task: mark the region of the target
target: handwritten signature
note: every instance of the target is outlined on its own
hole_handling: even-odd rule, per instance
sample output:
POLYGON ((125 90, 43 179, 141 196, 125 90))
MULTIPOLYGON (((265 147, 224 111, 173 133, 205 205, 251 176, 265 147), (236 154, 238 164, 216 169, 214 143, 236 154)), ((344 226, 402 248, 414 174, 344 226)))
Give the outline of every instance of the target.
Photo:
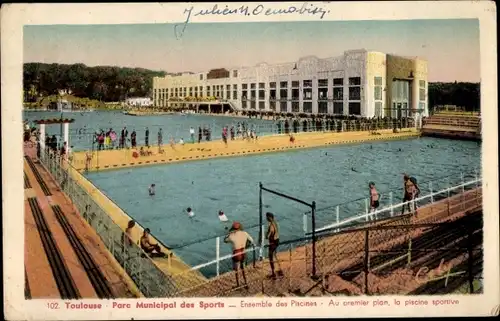
POLYGON ((256 16, 263 15, 267 16, 280 15, 287 15, 291 14, 302 15, 308 14, 309 15, 318 16, 322 20, 326 14, 331 11, 315 4, 305 2, 300 6, 289 6, 281 8, 266 8, 266 6, 262 4, 257 4, 252 7, 248 5, 243 5, 231 8, 226 4, 222 9, 216 4, 210 9, 195 10, 194 6, 185 9, 183 13, 186 19, 183 23, 174 25, 174 32, 177 39, 181 39, 192 16, 208 16, 212 15, 219 16, 237 15, 248 16, 256 16))

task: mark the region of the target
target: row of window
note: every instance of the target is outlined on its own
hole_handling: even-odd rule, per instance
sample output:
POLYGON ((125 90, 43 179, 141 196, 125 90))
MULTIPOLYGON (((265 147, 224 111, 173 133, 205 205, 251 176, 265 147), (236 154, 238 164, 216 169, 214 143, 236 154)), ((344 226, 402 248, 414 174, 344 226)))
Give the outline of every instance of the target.
MULTIPOLYGON (((303 102, 302 107, 302 112, 300 109, 300 103, 297 101, 292 101, 289 109, 288 103, 285 101, 278 102, 272 101, 269 106, 271 110, 279 112, 296 112, 313 113, 313 107, 312 102, 303 102)), ((265 102, 261 101, 260 102, 252 101, 242 101, 242 109, 265 110, 265 102)), ((361 115, 361 102, 348 102, 348 113, 351 115, 361 115)), ((333 102, 333 114, 337 114, 341 115, 344 114, 344 102, 333 102)), ((318 114, 328 114, 328 102, 318 102, 318 114)))

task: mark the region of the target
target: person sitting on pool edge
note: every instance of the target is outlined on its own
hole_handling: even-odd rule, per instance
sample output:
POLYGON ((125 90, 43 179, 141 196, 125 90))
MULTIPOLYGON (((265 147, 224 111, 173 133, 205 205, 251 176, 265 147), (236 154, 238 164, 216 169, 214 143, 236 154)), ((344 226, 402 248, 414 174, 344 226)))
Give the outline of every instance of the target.
POLYGON ((149 239, 150 229, 148 228, 147 227, 144 231, 140 241, 141 248, 148 254, 153 254, 155 253, 152 253, 156 251, 157 255, 164 257, 166 254, 161 251, 161 247, 157 244, 152 244, 149 239))

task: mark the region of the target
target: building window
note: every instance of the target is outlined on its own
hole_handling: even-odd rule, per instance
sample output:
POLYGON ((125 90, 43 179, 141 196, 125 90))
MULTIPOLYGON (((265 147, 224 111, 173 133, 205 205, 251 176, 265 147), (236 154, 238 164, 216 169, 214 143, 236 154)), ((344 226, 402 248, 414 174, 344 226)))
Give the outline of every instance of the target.
POLYGON ((238 71, 237 70, 233 70, 233 78, 237 78, 238 76, 238 71))
POLYGON ((349 87, 349 100, 359 100, 361 99, 360 88, 361 87, 356 86, 354 87, 349 87))
POLYGON ((251 90, 251 99, 254 100, 256 99, 256 90, 254 89, 255 90, 251 90))
POLYGON ((361 77, 350 77, 349 80, 349 86, 360 86, 361 84, 361 77))
POLYGON ((288 82, 286 81, 282 81, 284 82, 280 82, 280 88, 282 88, 287 89, 288 87, 288 82))
POLYGON ((328 89, 327 87, 325 88, 318 88, 318 100, 327 100, 328 98, 328 89))
POLYGON ((286 89, 280 89, 280 100, 288 100, 288 90, 286 89))
POLYGON ((203 92, 203 87, 201 86, 199 86, 199 92, 201 96, 203 92))
POLYGON ((342 115, 343 113, 343 102, 334 102, 333 105, 334 108, 333 113, 335 114, 342 115))
POLYGON ((324 101, 320 101, 319 103, 318 101, 318 113, 321 114, 327 114, 328 112, 328 102, 324 101))
POLYGON ((276 101, 272 100, 272 102, 271 100, 269 104, 270 106, 270 110, 271 110, 275 111, 276 109, 276 101))
POLYGON ((233 87, 233 100, 236 100, 237 98, 237 84, 234 84, 233 87))
POLYGON ((300 82, 298 81, 292 81, 292 88, 298 88, 300 86, 300 82))
POLYGON ((292 101, 292 112, 296 112, 296 113, 300 111, 299 106, 299 102, 297 101, 292 101))
POLYGON ((380 86, 375 86, 374 98, 379 101, 382 100, 382 87, 380 86))
POLYGON ((247 100, 248 96, 248 92, 247 90, 243 90, 242 93, 242 100, 247 100))
POLYGON ((264 100, 265 98, 265 90, 259 90, 259 98, 260 100, 264 100))
POLYGON ((206 94, 207 96, 211 96, 210 87, 211 86, 206 86, 206 94))
POLYGON ((333 81, 333 85, 336 86, 343 86, 343 78, 334 78, 333 81))
POLYGON ((299 100, 299 89, 297 88, 292 88, 292 100, 299 100))
POLYGON ((333 90, 333 98, 334 100, 338 100, 343 101, 343 87, 335 87, 333 90))
POLYGON ((190 87, 189 90, 189 96, 193 96, 193 87, 190 87))
POLYGON ((419 100, 421 101, 425 101, 426 99, 426 85, 424 80, 420 80, 419 83, 419 100))
POLYGON ((424 111, 426 107, 426 103, 424 102, 420 102, 419 105, 420 112, 424 112, 424 111))
POLYGON ((270 100, 276 100, 276 89, 271 89, 270 92, 270 100))
POLYGON ((251 83, 250 86, 251 89, 255 89, 256 87, 256 83, 251 83))
POLYGON ((361 103, 359 102, 349 102, 349 115, 361 115, 361 103))
POLYGON ((200 80, 203 80, 203 74, 200 74, 200 80))
POLYGON ((259 89, 265 89, 265 83, 259 83, 259 89))
POLYGON ((303 105, 303 112, 306 113, 312 113, 312 102, 304 102, 303 105))
POLYGON ((318 82, 318 87, 328 87, 328 79, 319 79, 318 82))
POLYGON ((303 99, 306 100, 312 100, 312 88, 304 88, 303 91, 303 99))
POLYGON ((261 110, 265 109, 265 102, 263 101, 259 101, 259 110, 261 110))
POLYGON ((248 84, 242 84, 242 89, 244 90, 248 89, 248 84))
POLYGON ((383 84, 382 77, 374 77, 374 85, 377 86, 382 86, 383 84))
POLYGON ((276 82, 270 82, 269 86, 271 87, 269 88, 276 88, 276 82))
POLYGON ((256 102, 255 100, 251 100, 250 103, 250 109, 251 109, 255 110, 256 108, 256 102))
POLYGON ((280 112, 288 112, 288 105, 287 101, 281 101, 280 104, 280 112))
POLYGON ((379 102, 375 102, 375 112, 374 116, 377 117, 383 117, 382 102, 378 101, 379 102))
POLYGON ((312 86, 312 80, 303 80, 303 87, 306 88, 311 88, 312 86))
POLYGON ((246 100, 242 100, 242 109, 247 109, 248 108, 247 103, 247 101, 246 100))

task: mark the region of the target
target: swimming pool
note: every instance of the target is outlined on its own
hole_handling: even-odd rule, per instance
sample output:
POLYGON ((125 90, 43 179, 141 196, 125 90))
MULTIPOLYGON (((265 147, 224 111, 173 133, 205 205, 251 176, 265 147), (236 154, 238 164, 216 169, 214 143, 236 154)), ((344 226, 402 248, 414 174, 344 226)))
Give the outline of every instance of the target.
MULTIPOLYGON (((239 122, 246 122, 249 126, 254 125, 260 129, 260 134, 264 134, 272 132, 276 127, 273 121, 262 119, 222 116, 212 116, 196 114, 194 115, 172 115, 150 116, 128 116, 119 111, 95 111, 91 112, 62 112, 63 118, 72 118, 76 120, 70 126, 70 145, 72 145, 74 151, 84 150, 92 148, 93 135, 91 134, 101 129, 108 130, 111 128, 119 135, 122 128, 126 126, 130 136, 132 130, 136 130, 137 134, 137 142, 139 145, 144 144, 146 126, 150 131, 150 143, 155 142, 159 128, 162 128, 164 141, 167 142, 172 136, 177 142, 181 137, 187 142, 190 138, 189 130, 191 126, 196 129, 200 126, 207 126, 212 128, 212 139, 220 138, 222 129, 225 126, 235 125, 239 122)), ((25 111, 22 116, 24 120, 32 121, 38 119, 42 119, 61 118, 61 112, 35 112, 25 111)), ((60 142, 61 125, 46 126, 46 133, 50 135, 56 135, 60 142)))
MULTIPOLYGON (((265 186, 299 198, 308 202, 316 201, 318 209, 367 197, 367 182, 374 181, 380 192, 398 189, 402 184, 401 173, 406 172, 417 178, 422 187, 426 182, 447 176, 460 176, 460 172, 480 168, 480 147, 478 143, 429 138, 419 138, 410 140, 339 146, 233 158, 220 159, 89 173, 87 177, 126 212, 144 226, 150 228, 154 236, 169 246, 188 264, 194 265, 206 262, 215 258, 215 236, 225 235, 224 224, 217 219, 218 210, 224 210, 230 221, 238 220, 256 240, 258 235, 259 209, 259 181, 265 186), (153 198, 148 195, 148 188, 151 183, 156 183, 156 194, 153 198), (191 220, 186 214, 186 207, 191 207, 197 216, 191 220)), ((273 211, 280 224, 280 239, 285 241, 303 236, 303 214, 308 208, 284 199, 264 194, 264 211, 273 211)), ((342 208, 341 219, 360 212, 364 203, 356 202, 342 208)), ((335 222, 331 212, 317 210, 317 227, 335 222)), ((231 248, 222 244, 221 255, 229 254, 231 248)))

